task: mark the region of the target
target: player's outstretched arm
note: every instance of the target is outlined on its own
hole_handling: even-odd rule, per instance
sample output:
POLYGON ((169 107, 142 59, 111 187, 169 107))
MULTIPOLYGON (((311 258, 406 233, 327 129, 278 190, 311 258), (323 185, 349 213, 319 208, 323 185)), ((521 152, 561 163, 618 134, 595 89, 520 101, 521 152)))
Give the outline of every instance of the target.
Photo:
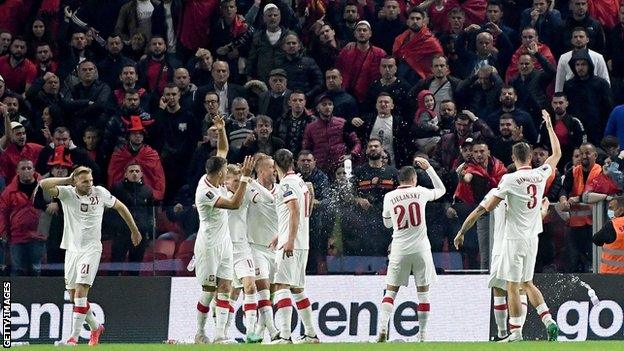
POLYGON ((134 246, 138 246, 142 239, 142 237, 136 224, 131 214, 126 206, 121 201, 117 199, 113 207, 120 215, 126 223, 129 228, 131 232, 131 240, 134 246))
POLYGON ((468 216, 463 223, 454 240, 454 244, 455 248, 459 250, 459 248, 463 245, 465 233, 469 231, 473 227, 477 221, 486 211, 484 207, 479 206, 473 210, 468 216))
POLYGON ((227 155, 229 151, 229 146, 225 128, 225 123, 223 117, 220 115, 218 115, 213 118, 213 122, 214 126, 218 129, 218 136, 217 151, 216 155, 223 158, 227 158, 227 155))
POLYGON ((254 161, 252 156, 246 156, 243 163, 242 171, 242 175, 240 184, 237 190, 234 195, 230 198, 220 197, 215 204, 215 207, 225 209, 237 209, 241 206, 246 190, 247 185, 250 180, 249 176, 252 172, 254 165, 254 161))
POLYGON ((553 128, 551 118, 549 114, 546 110, 542 110, 542 117, 544 121, 545 125, 547 129, 552 150, 552 154, 545 160, 545 164, 549 164, 554 172, 555 172, 558 163, 561 157, 561 147, 558 139, 553 128))

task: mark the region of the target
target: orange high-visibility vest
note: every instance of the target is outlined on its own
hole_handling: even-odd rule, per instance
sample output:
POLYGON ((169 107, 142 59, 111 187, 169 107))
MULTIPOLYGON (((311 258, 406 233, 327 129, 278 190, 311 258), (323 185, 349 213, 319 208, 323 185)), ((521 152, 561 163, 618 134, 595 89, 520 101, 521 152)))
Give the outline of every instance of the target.
MULTIPOLYGON (((596 178, 602 172, 602 168, 597 164, 594 165, 590 171, 587 179, 584 183, 583 178, 583 170, 581 165, 578 165, 573 168, 573 183, 572 192, 570 193, 570 197, 581 196, 585 189, 586 185, 596 178)), ((581 227, 589 225, 592 225, 592 206, 584 205, 575 204, 570 207, 570 212, 569 227, 581 227)))
POLYGON ((617 217, 612 219, 612 224, 616 233, 616 240, 612 243, 603 245, 600 268, 600 273, 613 274, 624 274, 624 217, 617 217))

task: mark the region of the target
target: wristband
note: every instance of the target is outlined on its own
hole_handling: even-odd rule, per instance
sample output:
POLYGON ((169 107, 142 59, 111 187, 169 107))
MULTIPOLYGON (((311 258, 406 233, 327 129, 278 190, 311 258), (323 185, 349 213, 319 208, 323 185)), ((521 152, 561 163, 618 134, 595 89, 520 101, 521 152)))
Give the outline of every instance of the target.
POLYGON ((245 183, 249 183, 251 179, 249 176, 242 176, 240 180, 240 181, 245 183))

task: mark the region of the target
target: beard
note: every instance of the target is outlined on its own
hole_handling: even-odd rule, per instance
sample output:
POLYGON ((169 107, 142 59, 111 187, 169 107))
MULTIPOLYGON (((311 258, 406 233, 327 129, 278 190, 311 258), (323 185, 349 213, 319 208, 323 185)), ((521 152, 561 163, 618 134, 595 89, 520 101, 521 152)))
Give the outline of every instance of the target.
POLYGON ((381 152, 369 152, 371 153, 367 153, 367 155, 366 155, 368 160, 375 161, 380 160, 382 155, 381 152))
POLYGON ((409 27, 413 32, 418 32, 422 29, 421 28, 419 25, 415 24, 414 24, 409 27))
POLYGON ((565 110, 560 108, 556 108, 554 111, 556 115, 563 115, 565 114, 565 110))
POLYGON ((11 54, 13 53, 10 54, 11 58, 12 58, 16 61, 21 61, 24 57, 24 55, 18 54, 11 54))
POLYGON ((163 50, 163 52, 158 54, 154 53, 152 53, 152 57, 156 59, 162 59, 164 56, 165 52, 163 50))

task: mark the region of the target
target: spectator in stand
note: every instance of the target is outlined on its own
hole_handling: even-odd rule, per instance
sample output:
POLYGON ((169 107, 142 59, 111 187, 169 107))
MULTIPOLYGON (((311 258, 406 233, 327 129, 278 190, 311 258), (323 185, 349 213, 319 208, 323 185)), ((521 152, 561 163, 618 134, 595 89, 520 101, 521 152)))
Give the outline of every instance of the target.
POLYGON ((584 204, 583 196, 586 191, 586 187, 600 175, 602 174, 602 167, 596 163, 596 159, 597 155, 595 147, 589 143, 584 143, 580 148, 580 153, 581 157, 580 164, 573 167, 565 173, 559 203, 563 211, 569 211, 570 216, 568 226, 568 231, 565 238, 567 258, 566 267, 566 271, 571 273, 588 272, 592 262, 592 227, 591 206, 584 204))
POLYGON ((43 110, 52 106, 56 106, 57 109, 63 105, 64 96, 60 91, 60 82, 58 77, 53 73, 49 72, 36 81, 26 93, 26 99, 30 104, 32 112, 33 129, 40 130, 43 126, 42 116, 43 114, 43 110))
POLYGON ((324 94, 328 95, 334 103, 334 115, 349 120, 358 114, 359 109, 358 103, 354 97, 343 89, 343 77, 339 69, 335 68, 330 68, 325 73, 325 83, 327 90, 324 94))
POLYGON ((569 64, 574 73, 574 77, 564 83, 563 91, 568 98, 570 113, 579 117, 586 129, 589 142, 598 142, 601 140, 605 130, 606 120, 612 108, 612 97, 608 82, 594 74, 594 66, 587 50, 581 50, 574 53, 570 60, 569 64))
POLYGON ((173 78, 173 83, 179 88, 180 94, 180 105, 186 110, 192 111, 193 107, 193 98, 198 88, 195 84, 191 83, 190 75, 186 68, 179 68, 175 70, 173 78))
MULTIPOLYGON (((132 244, 128 227, 116 211, 108 211, 110 221, 107 220, 107 231, 114 234, 112 248, 112 262, 119 263, 127 262, 134 263, 142 262, 144 254, 153 230, 154 224, 153 191, 143 183, 143 179, 142 169, 139 164, 131 162, 126 166, 123 180, 113 185, 110 191, 112 195, 127 206, 134 219, 139 230, 142 234, 142 239, 139 245, 136 246, 132 244)), ((131 275, 139 275, 139 270, 133 270, 128 273, 131 275)))
MULTIPOLYGON (((381 74, 381 78, 372 83, 372 85, 368 91, 363 113, 369 113, 374 111, 377 97, 382 92, 390 95, 395 102, 396 100, 395 113, 401 115, 405 115, 409 114, 410 107, 408 94, 411 88, 411 86, 396 76, 397 70, 396 59, 391 56, 387 56, 381 59, 379 69, 381 74)), ((389 0, 390 2, 394 2, 396 0, 389 0)))
POLYGON ((137 33, 133 35, 129 45, 124 46, 124 55, 136 62, 139 62, 145 55, 148 50, 148 42, 146 37, 141 33, 137 33))
MULTIPOLYGON (((558 169, 562 170, 564 165, 572 159, 573 150, 578 149, 582 144, 587 142, 587 136, 582 122, 573 115, 571 115, 567 112, 569 104, 568 99, 564 93, 555 93, 552 99, 551 106, 555 116, 551 116, 554 129, 562 148, 562 154, 561 161, 558 169)), ((546 127, 542 121, 539 128, 539 136, 536 145, 546 145, 550 149, 548 134, 546 127)))
POLYGON ((152 26, 151 31, 153 35, 159 35, 167 39, 167 47, 169 53, 178 53, 178 40, 180 32, 182 10, 183 4, 183 0, 164 0, 155 6, 155 7, 151 17, 152 26))
MULTIPOLYGON (((205 163, 210 157, 216 155, 218 139, 218 129, 214 126, 210 126, 203 135, 203 138, 201 143, 196 149, 193 154, 188 171, 188 176, 187 184, 191 190, 191 194, 194 194, 198 183, 200 179, 205 173, 205 163)), ((181 188, 179 195, 183 192, 181 188)), ((192 205, 195 202, 191 202, 192 205)))
POLYGON ((518 125, 513 115, 509 113, 503 113, 499 119, 499 134, 493 139, 488 141, 488 144, 491 148, 492 152, 492 156, 500 160, 506 166, 513 163, 512 157, 512 148, 515 143, 520 142, 527 142, 524 138, 522 127, 518 125))
POLYGON ((323 88, 323 78, 320 70, 314 59, 304 55, 299 37, 294 33, 289 33, 282 39, 282 49, 285 55, 281 57, 277 65, 282 69, 284 69, 288 78, 288 88, 291 90, 300 90, 304 91, 308 100, 312 101, 320 93, 323 88))
POLYGON ((606 127, 604 133, 605 137, 608 136, 615 136, 619 140, 620 148, 624 149, 624 105, 617 105, 612 111, 607 122, 606 127))
MULTIPOLYGON (((555 86, 555 92, 563 91, 563 88, 566 81, 574 77, 574 72, 569 63, 574 54, 582 50, 587 50, 590 58, 595 69, 595 75, 606 80, 608 82, 610 82, 609 73, 603 55, 588 48, 590 41, 588 34, 588 29, 581 27, 576 27, 571 33, 571 38, 572 50, 565 53, 560 57, 557 67, 557 70, 555 86)), ((574 2, 578 1, 583 2, 587 0, 571 0, 574 2)))
POLYGON ((242 161, 245 156, 252 156, 259 152, 271 156, 278 150, 283 148, 285 144, 283 140, 273 135, 273 122, 270 117, 262 115, 257 115, 255 121, 256 123, 254 132, 248 135, 243 144, 240 150, 237 160, 242 161))
MULTIPOLYGON (((589 0, 570 0, 569 5, 570 13, 565 20, 562 35, 563 38, 567 38, 571 37, 578 27, 585 28, 589 41, 589 46, 591 49, 601 53, 605 52, 605 34, 602 25, 592 17, 588 11, 588 6, 589 0)), ((573 49, 575 48, 574 42, 572 43, 573 49)))
MULTIPOLYGON (((522 54, 536 51, 540 53, 544 58, 554 66, 556 65, 556 60, 549 46, 540 42, 536 29, 532 27, 525 27, 521 33, 521 45, 513 54, 505 75, 505 81, 509 82, 515 78, 518 74, 518 60, 522 54)), ((535 68, 542 69, 541 65, 538 61, 534 60, 534 64, 535 68)), ((544 0, 536 0, 540 2, 544 0)))
MULTIPOLYGON (((398 0, 384 0, 382 9, 377 14, 369 13, 368 19, 374 28, 373 35, 371 39, 372 44, 382 49, 387 53, 391 53, 394 40, 407 28, 401 15, 401 8, 398 0)), ((363 11, 368 12, 369 7, 365 6, 363 11)))
POLYGON ((343 42, 337 39, 335 31, 329 23, 323 23, 319 29, 316 36, 312 40, 310 54, 312 58, 316 61, 322 73, 333 67, 344 44, 343 42))
POLYGON ((519 127, 522 128, 524 136, 529 143, 535 143, 538 135, 531 115, 523 109, 516 107, 516 104, 518 97, 514 88, 508 85, 504 85, 501 90, 499 100, 500 104, 500 108, 489 114, 485 119, 492 130, 496 130, 499 124, 499 119, 502 114, 507 113, 512 115, 519 127))
POLYGON ((106 46, 107 52, 105 58, 99 61, 97 67, 101 77, 101 81, 107 84, 111 88, 115 88, 119 83, 119 78, 126 66, 133 66, 137 65, 134 61, 122 54, 124 46, 124 42, 119 34, 113 34, 108 37, 106 46))
POLYGON ((201 129, 203 135, 208 128, 212 127, 214 117, 221 115, 219 109, 219 94, 214 91, 209 91, 205 93, 203 105, 206 112, 203 117, 201 121, 201 129))
POLYGON ((133 35, 140 32, 148 38, 152 37, 152 15, 156 6, 159 4, 159 1, 153 0, 131 0, 123 5, 120 10, 117 19, 114 31, 120 35, 124 42, 129 43, 133 35))
POLYGON ((110 103, 112 99, 111 89, 104 83, 98 80, 98 71, 94 62, 87 60, 83 60, 78 66, 78 74, 80 82, 69 89, 65 104, 68 111, 72 114, 68 122, 74 134, 80 134, 85 127, 92 125, 103 129, 105 122, 105 114, 111 110, 110 103))
MULTIPOLYGON (((490 23, 494 24, 505 34, 515 48, 519 40, 517 30, 509 26, 504 22, 504 18, 506 13, 505 8, 502 1, 496 0, 490 0, 487 5, 486 12, 486 23, 482 26, 486 28, 491 27, 490 23)), ((511 13, 509 8, 507 8, 507 13, 511 13)))
POLYGON ((86 32, 81 29, 74 30, 70 35, 71 40, 67 43, 64 37, 68 31, 71 25, 70 23, 71 13, 69 18, 66 12, 65 20, 61 26, 61 30, 59 48, 60 55, 59 56, 59 67, 57 73, 61 81, 65 82, 66 78, 74 73, 78 64, 84 60, 94 60, 96 55, 93 49, 88 46, 86 32))
POLYGON ((210 84, 213 82, 212 73, 213 59, 212 55, 210 51, 206 49, 200 48, 193 57, 189 59, 186 67, 189 72, 191 77, 191 81, 199 87, 202 87, 210 84))
MULTIPOLYGON (((174 202, 175 206, 169 206, 165 208, 167 219, 176 224, 182 229, 186 238, 185 240, 195 240, 199 225, 199 216, 194 202, 195 198, 195 192, 193 188, 188 185, 184 185, 180 190, 174 202)), ((158 239, 172 240, 176 238, 176 233, 171 234, 167 233, 159 236, 158 239)), ((202 168, 205 168, 205 162, 202 168)))
POLYGON ((170 84, 165 87, 163 95, 160 101, 159 110, 156 114, 155 118, 154 133, 154 149, 159 153, 167 184, 164 201, 166 205, 172 200, 182 186, 186 183, 185 174, 179 170, 187 169, 193 153, 200 138, 200 129, 190 108, 185 108, 180 105, 180 90, 175 84, 170 84))
POLYGON ((353 187, 355 191, 355 197, 353 201, 354 213, 359 219, 352 224, 358 229, 351 232, 343 233, 344 251, 345 255, 360 256, 384 256, 391 241, 390 230, 383 225, 382 217, 383 201, 384 195, 398 186, 398 172, 396 168, 391 166, 383 166, 381 158, 383 149, 382 144, 377 138, 370 138, 366 150, 367 163, 355 168, 352 180, 353 187), (346 236, 350 234, 354 236, 346 236))
POLYGON ((235 155, 237 154, 248 136, 254 132, 255 128, 255 116, 250 113, 249 106, 246 100, 242 96, 234 99, 232 106, 231 116, 226 121, 225 126, 229 147, 235 155))
POLYGON ((35 48, 35 65, 37 69, 37 77, 39 78, 44 76, 48 72, 52 73, 56 73, 58 69, 58 62, 53 58, 54 54, 50 44, 43 42, 37 44, 35 48))
POLYGON ((333 228, 333 224, 327 220, 329 218, 328 207, 330 200, 330 183, 327 175, 316 167, 316 161, 312 153, 308 150, 303 150, 298 154, 297 165, 297 169, 300 173, 303 180, 312 184, 314 191, 314 196, 312 206, 312 212, 310 218, 310 237, 316 238, 310 242, 310 252, 308 259, 307 271, 311 274, 327 274, 327 264, 326 260, 329 236, 333 228))
POLYGON ((437 114, 434 110, 436 103, 432 93, 428 90, 423 90, 417 95, 418 108, 413 117, 413 124, 411 129, 415 144, 419 151, 424 154, 429 155, 439 140, 440 138, 440 127, 438 124, 439 120, 437 114))
POLYGON ((356 26, 360 21, 361 17, 358 8, 358 4, 354 1, 347 1, 345 4, 343 9, 342 20, 336 22, 336 34, 339 39, 344 43, 348 43, 356 41, 355 34, 356 30, 356 26))
POLYGON ((517 103, 519 107, 525 110, 532 116, 539 116, 541 110, 547 107, 547 88, 552 81, 555 75, 555 68, 537 50, 537 46, 531 43, 527 48, 527 53, 519 55, 518 64, 518 69, 519 75, 515 78, 511 80, 509 84, 514 88, 518 95, 518 99, 517 103), (536 69, 534 63, 534 58, 540 65, 542 69, 536 69))
POLYGON ((83 145, 88 157, 97 164, 99 169, 103 170, 107 169, 110 153, 104 152, 101 141, 102 140, 101 135, 102 134, 100 130, 94 127, 87 127, 82 136, 83 145))
POLYGON ((403 119, 402 116, 394 112, 394 99, 387 93, 381 92, 376 99, 376 111, 365 115, 362 118, 356 117, 350 122, 355 128, 360 140, 366 140, 370 138, 375 138, 381 141, 383 149, 388 153, 388 159, 395 162, 388 162, 396 168, 405 165, 409 162, 409 150, 411 149, 409 132, 410 130, 410 123, 403 119))
POLYGON ((27 44, 24 38, 17 36, 13 38, 9 47, 9 54, 0 58, 0 74, 4 79, 7 88, 19 94, 24 93, 30 86, 36 77, 37 75, 37 69, 33 62, 26 58, 27 50, 27 44))
POLYGON ((427 77, 431 74, 431 64, 433 57, 443 54, 443 50, 441 45, 437 38, 433 35, 427 26, 427 16, 425 11, 414 6, 410 11, 406 23, 409 28, 396 38, 393 45, 392 54, 398 61, 398 76, 410 84, 414 84, 420 79, 427 77))
POLYGON ((149 94, 147 94, 147 90, 137 85, 138 81, 137 68, 133 65, 127 65, 122 68, 118 77, 117 86, 121 86, 113 91, 113 93, 116 104, 123 109, 123 105, 126 93, 131 90, 136 92, 139 96, 141 106, 146 109, 149 105, 149 94))
POLYGON ((263 21, 267 29, 255 32, 251 43, 251 47, 247 59, 247 75, 253 79, 258 79, 262 81, 268 81, 269 75, 272 70, 278 67, 278 63, 284 54, 281 48, 282 42, 285 36, 289 33, 286 28, 280 27, 281 15, 281 11, 275 4, 269 3, 263 8, 263 21))
POLYGON ((548 0, 533 0, 533 6, 524 10, 521 15, 520 26, 521 28, 525 28, 529 26, 535 28, 536 32, 541 38, 543 43, 557 51, 560 44, 560 33, 563 28, 563 24, 560 12, 555 9, 550 9, 550 5, 548 0))
POLYGON ((3 178, 3 182, 0 182, 2 186, 11 182, 15 176, 15 171, 19 161, 23 159, 27 159, 34 163, 37 159, 43 147, 41 145, 27 142, 26 130, 22 124, 10 120, 6 105, 0 103, 0 114, 2 114, 4 121, 4 134, 0 140, 0 150, 3 150, 0 154, 0 174, 3 178))
POLYGON ((269 74, 269 90, 261 95, 258 102, 258 114, 266 115, 276 121, 288 110, 288 100, 291 90, 287 88, 288 84, 288 76, 286 70, 279 68, 275 68, 269 74))
POLYGON ((345 159, 349 158, 355 160, 361 152, 361 143, 355 132, 350 132, 345 120, 342 118, 334 116, 333 111, 333 101, 327 94, 321 94, 316 101, 316 109, 319 117, 313 122, 307 125, 305 129, 303 138, 302 149, 310 150, 313 154, 317 163, 317 167, 327 174, 332 174, 335 170, 345 159))
POLYGON ((488 65, 496 67, 498 71, 503 72, 513 51, 512 44, 506 36, 502 35, 502 31, 496 26, 494 26, 493 34, 487 31, 478 32, 475 37, 475 47, 474 52, 466 47, 466 37, 480 29, 480 26, 474 24, 467 28, 460 36, 456 46, 456 50, 462 63, 462 76, 468 76, 473 73, 481 67, 488 65))
POLYGON ((195 109, 194 113, 197 115, 204 115, 207 111, 204 100, 203 100, 207 92, 216 92, 219 98, 218 112, 225 116, 229 114, 231 103, 237 97, 246 97, 246 90, 241 86, 230 81, 230 72, 228 63, 223 61, 215 61, 212 65, 211 73, 212 77, 212 82, 197 89, 194 99, 195 109))
POLYGON ((295 90, 290 94, 288 104, 290 109, 279 119, 279 123, 276 129, 276 135, 286 143, 285 145, 287 149, 298 155, 301 150, 301 147, 306 126, 315 120, 316 118, 311 111, 305 108, 306 104, 306 96, 301 90, 295 90))
MULTIPOLYGON (((111 116, 106 123, 106 124, 103 134, 103 150, 108 154, 112 153, 115 147, 125 142, 125 125, 124 120, 129 122, 132 116, 139 116, 143 122, 145 126, 153 125, 154 121, 151 115, 142 108, 140 97, 140 91, 130 88, 124 92, 123 102, 118 114, 111 116)), ((149 144, 154 144, 153 137, 148 137, 147 142, 149 144)), ((151 127, 147 129, 150 131, 151 127)))
POLYGON ((482 67, 468 79, 461 81, 457 88, 458 100, 463 101, 463 105, 469 110, 474 112, 478 116, 485 118, 497 105, 503 83, 495 68, 491 66, 487 65, 482 67))
POLYGON ((0 236, 9 243, 11 258, 11 276, 41 276, 41 263, 46 251, 46 238, 44 233, 40 232, 38 228, 41 211, 33 207, 34 191, 37 186, 40 175, 35 173, 33 162, 27 159, 23 159, 18 162, 16 170, 17 175, 4 190, 0 196, 0 236))
MULTIPOLYGON (((448 63, 448 59, 444 56, 437 56, 432 59, 432 75, 419 81, 410 91, 411 101, 416 101, 416 98, 422 89, 432 91, 435 101, 441 102, 447 100, 452 100, 456 98, 456 93, 458 86, 461 81, 457 78, 451 75, 448 63)), ((437 103, 434 109, 436 113, 440 113, 441 104, 437 103)))
POLYGON ((139 85, 143 87, 156 96, 161 96, 167 83, 172 80, 175 69, 181 67, 180 62, 172 55, 167 53, 167 47, 166 40, 161 36, 155 36, 150 39, 149 44, 150 47, 149 54, 138 62, 137 71, 139 78, 139 85))
POLYGON ((372 33, 372 29, 369 22, 365 21, 359 21, 355 28, 355 37, 356 41, 348 43, 341 51, 336 62, 336 68, 341 72, 343 79, 343 88, 355 97, 359 103, 365 102, 367 90, 372 83, 380 77, 379 70, 379 66, 381 59, 387 55, 383 49, 371 45, 370 40, 372 33))
POLYGON ((9 117, 10 121, 18 122, 26 128, 26 132, 34 136, 34 131, 29 119, 28 119, 21 114, 22 108, 26 103, 20 96, 12 92, 7 94, 2 98, 2 102, 7 108, 7 113, 9 117))
POLYGON ((607 40, 606 51, 602 53, 604 54, 607 60, 607 64, 611 75, 611 84, 615 101, 618 105, 624 103, 624 40, 621 39, 624 38, 624 3, 621 2, 618 13, 619 22, 607 32, 607 40))
POLYGON ((443 100, 435 106, 439 106, 439 123, 441 135, 444 135, 451 132, 454 127, 455 118, 457 115, 457 106, 453 100, 443 100))
POLYGON ((161 162, 160 157, 156 151, 149 146, 143 143, 145 130, 139 116, 133 116, 127 129, 128 136, 126 144, 115 149, 111 156, 108 171, 108 186, 112 187, 113 184, 122 180, 124 176, 126 166, 132 162, 139 164, 142 171, 144 184, 150 188, 153 192, 154 201, 161 201, 164 197, 166 183, 165 182, 164 171, 161 162))
POLYGON ((12 40, 12 34, 11 32, 4 29, 0 29, 0 56, 3 56, 8 53, 9 47, 12 40))

